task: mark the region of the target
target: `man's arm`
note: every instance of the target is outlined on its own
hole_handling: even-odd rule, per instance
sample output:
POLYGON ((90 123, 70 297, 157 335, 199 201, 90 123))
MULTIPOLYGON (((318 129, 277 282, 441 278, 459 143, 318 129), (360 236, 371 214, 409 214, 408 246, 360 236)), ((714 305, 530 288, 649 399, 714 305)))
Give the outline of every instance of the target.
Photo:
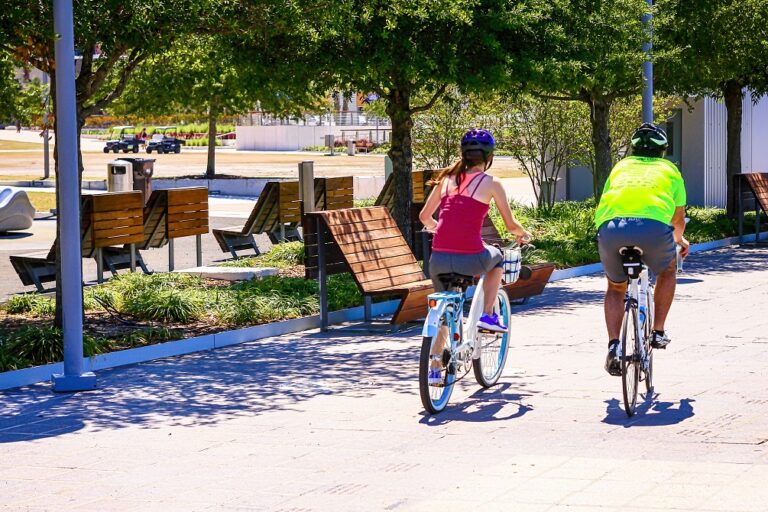
POLYGON ((685 210, 684 206, 676 207, 671 223, 674 229, 674 241, 682 246, 681 255, 683 258, 687 257, 689 250, 689 242, 683 237, 686 225, 685 224, 685 210))

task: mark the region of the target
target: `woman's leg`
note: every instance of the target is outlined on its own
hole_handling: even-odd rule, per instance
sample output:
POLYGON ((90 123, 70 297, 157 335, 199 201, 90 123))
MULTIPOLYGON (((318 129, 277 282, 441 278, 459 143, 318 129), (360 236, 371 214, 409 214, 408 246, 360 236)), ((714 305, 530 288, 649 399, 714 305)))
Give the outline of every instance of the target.
POLYGON ((495 267, 485 274, 485 278, 483 290, 484 296, 484 313, 492 316, 496 296, 502 280, 502 267, 495 267))

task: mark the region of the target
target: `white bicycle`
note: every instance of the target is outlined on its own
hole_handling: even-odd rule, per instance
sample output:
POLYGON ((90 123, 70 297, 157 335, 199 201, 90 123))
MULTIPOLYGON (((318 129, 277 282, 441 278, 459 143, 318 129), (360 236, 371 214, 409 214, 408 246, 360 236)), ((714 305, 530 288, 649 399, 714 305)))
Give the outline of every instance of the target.
MULTIPOLYGON (((464 315, 467 288, 474 283, 474 276, 451 273, 437 275, 438 279, 444 284, 446 291, 428 295, 429 310, 422 332, 423 338, 419 363, 419 385, 422 404, 429 413, 438 413, 446 407, 456 382, 468 374, 472 367, 477 383, 486 388, 495 385, 502 373, 508 353, 510 336, 510 300, 501 286, 495 295, 493 310, 499 317, 502 324, 507 326, 507 331, 499 332, 480 329, 477 325, 484 309, 485 301, 483 290, 485 276, 481 276, 475 288, 468 314, 464 315), (429 384, 429 371, 439 365, 441 380, 440 384, 429 384)), ((503 249, 506 281, 511 283, 520 276, 521 250, 515 244, 503 249)))

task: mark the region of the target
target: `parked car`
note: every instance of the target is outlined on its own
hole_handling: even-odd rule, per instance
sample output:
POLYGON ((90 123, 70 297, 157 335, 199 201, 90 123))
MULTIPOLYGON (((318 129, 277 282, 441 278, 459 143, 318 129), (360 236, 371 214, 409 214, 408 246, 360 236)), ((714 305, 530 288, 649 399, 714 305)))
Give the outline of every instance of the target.
POLYGON ((177 126, 165 126, 157 128, 151 139, 148 143, 145 151, 150 154, 154 151, 161 154, 164 153, 180 153, 181 149, 181 145, 185 144, 184 140, 168 135, 169 130, 175 132, 177 126))
POLYGON ((144 144, 143 140, 139 138, 134 134, 125 134, 126 130, 134 128, 133 126, 119 126, 113 128, 113 133, 116 129, 118 133, 117 139, 108 141, 103 149, 103 153, 108 153, 111 151, 115 153, 122 151, 125 153, 131 152, 138 153, 140 145, 144 144))

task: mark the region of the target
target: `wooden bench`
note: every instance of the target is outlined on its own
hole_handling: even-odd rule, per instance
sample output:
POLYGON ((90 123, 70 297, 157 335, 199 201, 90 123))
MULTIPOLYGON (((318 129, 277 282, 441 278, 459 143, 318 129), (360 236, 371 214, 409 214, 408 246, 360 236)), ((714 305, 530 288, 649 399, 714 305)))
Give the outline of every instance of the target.
MULTIPOLYGON (((124 192, 81 196, 81 254, 83 258, 95 257, 97 264, 98 281, 103 282, 103 267, 104 259, 101 253, 104 248, 116 244, 134 244, 143 240, 143 197, 140 191, 124 192)), ((24 285, 35 285, 38 291, 45 291, 43 283, 56 280, 56 252, 58 241, 54 242, 48 253, 36 253, 9 257, 11 262, 24 285)), ((128 261, 110 266, 110 271, 115 275, 118 269, 129 267, 134 271, 137 261, 144 267, 142 259, 136 257, 135 252, 131 251, 133 255, 128 261)))
MULTIPOLYGON (((256 202, 246 223, 241 227, 234 226, 213 230, 213 234, 223 252, 230 252, 235 260, 239 257, 237 251, 252 249, 256 255, 260 254, 254 238, 255 234, 266 233, 272 242, 302 240, 297 228, 300 224, 303 210, 299 195, 299 181, 283 181, 281 182, 268 182, 256 202)), ((343 208, 351 208, 353 204, 353 177, 341 177, 337 178, 315 178, 315 210, 329 210, 343 208)))
MULTIPOLYGON (((427 296, 434 291, 431 281, 426 278, 397 225, 386 207, 367 207, 308 213, 304 217, 305 249, 305 278, 318 279, 320 284, 321 329, 328 329, 327 275, 350 272, 362 294, 367 298, 374 296, 396 296, 402 300, 390 323, 398 324, 424 317, 427 311, 427 296)), ((370 298, 366 303, 366 320, 370 320, 370 298)))
MULTIPOLYGON (((153 190, 143 209, 143 240, 135 245, 138 251, 161 248, 169 244, 170 240, 168 228, 169 190, 153 190)), ((130 246, 121 247, 107 247, 102 250, 104 264, 114 273, 113 268, 120 268, 119 265, 124 265, 130 255, 130 246)), ((194 190, 193 194, 201 195, 200 189, 206 190, 204 187, 190 187, 188 188, 170 189, 177 191, 170 194, 174 201, 179 201, 178 191, 194 190)), ((137 260, 145 273, 150 273, 143 261, 140 252, 137 252, 137 260)), ((200 251, 198 252, 198 263, 201 259, 200 251)), ((169 254, 169 262, 173 256, 169 254)))
POLYGON ((167 190, 167 212, 165 226, 165 235, 168 239, 169 253, 169 271, 173 271, 175 267, 174 260, 174 239, 190 236, 196 236, 196 266, 202 266, 202 235, 209 233, 209 216, 208 193, 207 187, 190 187, 186 188, 172 189, 167 190))
MULTIPOLYGON (((419 214, 432 188, 427 182, 433 177, 433 170, 412 171, 412 186, 413 194, 410 219, 412 238, 411 245, 418 260, 422 260, 425 254, 424 237, 420 234, 423 228, 419 218, 419 214)), ((394 175, 390 174, 385 181, 385 183, 379 195, 374 203, 375 206, 386 206, 391 212, 394 206, 394 175)))
MULTIPOLYGON (((756 217, 755 222, 755 232, 757 235, 760 231, 760 210, 768 214, 768 173, 744 173, 734 175, 738 206, 738 232, 741 240, 744 233, 743 222, 745 209, 750 209, 754 208, 756 217)), ((756 237, 755 244, 759 242, 756 237)))

